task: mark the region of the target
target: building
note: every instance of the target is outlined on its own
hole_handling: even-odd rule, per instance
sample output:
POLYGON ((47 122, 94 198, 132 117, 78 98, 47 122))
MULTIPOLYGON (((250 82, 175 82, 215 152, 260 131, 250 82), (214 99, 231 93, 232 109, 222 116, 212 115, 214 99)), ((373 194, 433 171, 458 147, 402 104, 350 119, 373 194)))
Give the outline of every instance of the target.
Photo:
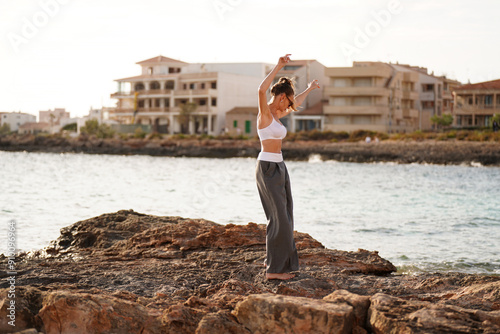
POLYGON ((18 131, 19 127, 24 124, 27 123, 32 122, 36 122, 36 116, 30 114, 19 112, 0 112, 0 127, 5 125, 3 124, 8 124, 10 129, 10 131, 14 132, 18 131))
POLYGON ((451 113, 453 109, 452 89, 460 85, 458 81, 450 80, 443 76, 439 77, 427 73, 427 68, 405 65, 376 62, 354 62, 353 67, 335 68, 327 68, 326 73, 330 80, 329 86, 325 88, 324 96, 328 101, 324 109, 326 130, 339 131, 370 130, 390 133, 395 132, 411 132, 417 130, 429 130, 433 128, 431 117, 435 115, 441 116, 445 112, 451 113))
POLYGON ((418 81, 417 90, 419 94, 419 100, 416 107, 419 111, 419 124, 418 129, 425 130, 430 130, 435 128, 431 121, 431 116, 441 116, 444 114, 452 114, 453 108, 453 99, 452 92, 456 87, 460 86, 460 82, 446 78, 445 76, 436 76, 432 73, 428 75, 428 69, 423 67, 419 67, 407 65, 392 64, 392 66, 401 71, 410 71, 418 73, 418 81))
POLYGON ((395 132, 412 131, 418 128, 419 112, 416 107, 419 96, 417 91, 418 81, 418 74, 412 71, 402 71, 389 64, 378 62, 354 62, 352 67, 327 68, 325 72, 330 80, 324 91, 324 96, 328 103, 324 106, 325 122, 324 130, 339 131, 369 130, 383 132, 395 132))
POLYGON ((280 77, 288 77, 294 80, 296 94, 300 93, 306 89, 309 83, 313 80, 319 80, 320 88, 311 92, 306 99, 297 112, 290 113, 289 115, 281 120, 288 130, 292 132, 317 129, 323 130, 324 118, 322 104, 324 86, 328 82, 328 78, 325 74, 326 66, 315 60, 292 60, 280 70, 277 74, 273 84, 277 82, 280 77))
POLYGON ((45 133, 49 133, 51 129, 51 127, 49 123, 39 122, 29 122, 22 124, 19 128, 18 133, 21 134, 32 134, 45 133))
MULTIPOLYGON (((297 112, 292 113, 280 120, 287 128, 287 130, 291 132, 316 129, 321 130, 323 129, 324 118, 322 105, 323 87, 327 80, 325 73, 325 66, 315 60, 292 60, 278 72, 271 86, 277 82, 282 77, 287 77, 293 79, 296 93, 298 94, 305 90, 309 82, 316 79, 320 82, 320 88, 312 91, 297 112)), ((226 126, 227 131, 232 135, 236 135, 241 134, 249 136, 256 136, 256 120, 258 112, 258 107, 250 108, 236 108, 227 113, 226 126), (254 128, 248 132, 247 131, 249 125, 254 128)), ((261 73, 261 80, 271 71, 274 65, 266 65, 266 72, 261 73)), ((268 99, 270 99, 270 91, 268 91, 268 99)), ((253 64, 243 64, 245 67, 253 64)))
POLYGON ((233 136, 242 135, 248 137, 253 137, 257 136, 257 129, 256 122, 257 124, 258 107, 236 107, 226 113, 226 123, 225 132, 233 136))
POLYGON ((453 112, 454 120, 453 125, 460 127, 485 127, 490 126, 491 118, 496 114, 500 114, 500 79, 496 80, 471 84, 466 84, 454 89, 454 101, 455 107, 453 112))
POLYGON ((117 80, 118 84, 118 91, 110 96, 118 100, 116 108, 108 111, 110 119, 125 124, 147 124, 152 126, 154 130, 163 133, 197 133, 220 134, 225 128, 225 114, 236 107, 255 107, 257 103, 256 92, 258 86, 269 69, 270 65, 262 63, 248 64, 217 64, 213 63, 201 64, 192 64, 162 56, 159 56, 136 63, 141 66, 141 75, 117 80))
POLYGON ((48 123, 50 126, 50 132, 55 133, 59 132, 63 126, 67 124, 67 122, 70 118, 70 113, 65 110, 65 108, 56 108, 53 110, 39 111, 39 123, 48 123))

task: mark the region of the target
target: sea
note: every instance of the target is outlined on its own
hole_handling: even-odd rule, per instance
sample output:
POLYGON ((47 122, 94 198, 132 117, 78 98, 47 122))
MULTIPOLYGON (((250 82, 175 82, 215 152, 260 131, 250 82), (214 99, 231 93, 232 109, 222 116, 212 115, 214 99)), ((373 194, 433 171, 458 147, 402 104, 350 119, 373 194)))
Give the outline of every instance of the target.
MULTIPOLYGON (((397 267, 399 273, 414 274, 425 272, 461 272, 494 275, 500 275, 500 168, 478 165, 445 165, 378 163, 352 163, 322 160, 313 154, 308 161, 287 161, 284 153, 286 164, 290 174, 294 204, 294 228, 298 231, 308 233, 328 248, 349 251, 364 249, 377 252, 397 267)), ((222 224, 266 223, 255 181, 255 158, 212 159, 206 158, 99 155, 65 153, 61 154, 0 151, 0 228, 0 253, 6 253, 9 226, 15 226, 17 249, 23 251, 42 249, 59 236, 60 229, 81 220, 124 209, 132 209, 137 212, 155 215, 206 219, 222 224)))

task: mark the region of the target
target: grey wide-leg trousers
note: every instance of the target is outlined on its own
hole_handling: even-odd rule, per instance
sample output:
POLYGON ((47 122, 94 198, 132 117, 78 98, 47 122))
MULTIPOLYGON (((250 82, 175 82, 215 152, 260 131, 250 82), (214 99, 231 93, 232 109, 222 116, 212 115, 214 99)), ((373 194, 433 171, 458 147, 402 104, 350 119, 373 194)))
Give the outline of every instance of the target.
POLYGON ((273 162, 257 160, 256 173, 256 178, 258 190, 267 219, 266 246, 266 259, 265 264, 267 273, 284 273, 299 270, 299 265, 298 256, 293 235, 294 224, 293 219, 293 203, 289 175, 284 162, 273 162))

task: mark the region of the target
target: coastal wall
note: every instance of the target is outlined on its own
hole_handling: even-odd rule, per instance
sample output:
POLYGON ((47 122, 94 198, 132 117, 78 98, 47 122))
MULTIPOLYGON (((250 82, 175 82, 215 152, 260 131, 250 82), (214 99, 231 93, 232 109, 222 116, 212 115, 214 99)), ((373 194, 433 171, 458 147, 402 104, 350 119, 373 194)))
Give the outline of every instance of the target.
MULTIPOLYGON (((353 142, 346 142, 334 143, 327 141, 284 141, 283 146, 283 152, 285 160, 309 160, 313 154, 324 160, 333 160, 351 162, 383 162, 470 165, 480 164, 486 166, 500 166, 500 143, 496 142, 446 141, 427 140, 423 141, 392 141, 388 140, 377 143, 353 142)), ((101 139, 81 137, 75 139, 59 137, 13 136, 0 137, 0 150, 9 151, 46 152, 61 153, 65 152, 99 154, 117 154, 121 155, 140 154, 156 156, 225 158, 236 157, 251 157, 256 158, 260 149, 260 143, 256 140, 185 139, 160 139, 156 140, 138 139, 119 140, 115 139, 101 139)))
MULTIPOLYGON (((500 333, 500 277, 450 273, 423 274, 407 276, 394 274, 396 268, 376 252, 361 250, 354 252, 328 249, 305 233, 294 232, 300 263, 300 270, 295 278, 287 281, 266 280, 263 263, 265 255, 265 225, 250 223, 243 225, 221 225, 207 220, 146 215, 128 209, 78 222, 61 230, 61 235, 45 249, 17 255, 14 285, 5 279, 0 282, 0 332, 49 333, 276 333, 500 333), (9 324, 10 303, 11 293, 15 294, 15 328, 9 324)), ((7 259, 1 254, 2 264, 7 259)))

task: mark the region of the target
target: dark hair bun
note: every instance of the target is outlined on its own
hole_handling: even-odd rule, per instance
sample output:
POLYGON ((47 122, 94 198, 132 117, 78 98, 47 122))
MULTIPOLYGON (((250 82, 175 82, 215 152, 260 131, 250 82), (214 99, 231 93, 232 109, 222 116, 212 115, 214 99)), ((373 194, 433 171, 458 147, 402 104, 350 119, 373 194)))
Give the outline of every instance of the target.
POLYGON ((287 85, 293 86, 293 84, 292 80, 286 77, 281 77, 278 83, 281 84, 289 84, 287 85))
POLYGON ((278 95, 282 93, 286 93, 287 96, 293 96, 294 94, 294 85, 292 79, 291 79, 287 77, 281 77, 278 82, 271 87, 271 94, 276 95, 278 95))

